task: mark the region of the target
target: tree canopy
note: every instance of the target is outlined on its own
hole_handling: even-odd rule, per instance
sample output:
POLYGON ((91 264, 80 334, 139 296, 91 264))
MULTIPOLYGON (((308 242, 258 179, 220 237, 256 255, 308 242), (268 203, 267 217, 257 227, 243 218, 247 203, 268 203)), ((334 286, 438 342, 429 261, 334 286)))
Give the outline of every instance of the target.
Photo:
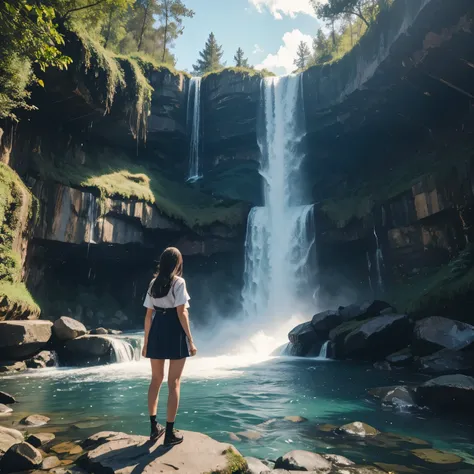
POLYGON ((222 62, 223 51, 221 46, 218 44, 214 34, 211 32, 205 45, 204 49, 199 53, 200 57, 197 62, 193 67, 194 73, 200 75, 223 68, 225 66, 222 62))
POLYGON ((298 69, 303 69, 306 67, 309 60, 311 56, 311 52, 310 49, 307 44, 303 41, 301 41, 298 46, 296 60, 295 58, 294 63, 298 69))
POLYGON ((239 47, 235 55, 234 56, 235 66, 238 67, 248 68, 250 67, 248 61, 248 60, 245 56, 244 51, 239 47))

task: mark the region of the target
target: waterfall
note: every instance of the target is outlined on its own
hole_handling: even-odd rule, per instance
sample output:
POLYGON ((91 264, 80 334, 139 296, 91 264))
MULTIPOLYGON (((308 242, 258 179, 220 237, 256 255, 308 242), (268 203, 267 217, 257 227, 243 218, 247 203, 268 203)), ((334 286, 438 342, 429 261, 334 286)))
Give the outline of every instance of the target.
POLYGON ((319 356, 320 359, 328 359, 328 355, 327 357, 328 352, 328 348, 330 341, 326 341, 321 348, 319 356))
POLYGON ((90 193, 86 193, 85 195, 86 197, 88 218, 88 226, 89 232, 88 245, 96 243, 94 239, 95 235, 95 228, 97 217, 97 206, 96 199, 94 195, 90 193))
POLYGON ((189 161, 188 181, 194 182, 195 181, 202 177, 199 173, 200 169, 199 157, 200 147, 200 117, 201 95, 201 77, 195 77, 190 80, 187 105, 187 112, 188 128, 190 132, 189 161))
POLYGON ((140 360, 141 356, 141 352, 143 345, 143 336, 138 335, 114 336, 104 336, 110 340, 112 348, 114 352, 116 363, 120 363, 136 361, 140 360))
POLYGON ((376 266, 377 276, 377 281, 378 287, 381 292, 384 292, 384 285, 382 273, 382 269, 384 266, 384 261, 382 249, 380 248, 379 238, 374 225, 374 234, 376 242, 375 262, 376 266))
POLYGON ((311 299, 315 288, 309 289, 308 261, 314 246, 315 236, 313 213, 313 205, 303 205, 301 166, 304 155, 301 151, 301 143, 305 134, 304 117, 301 100, 301 76, 292 76, 266 78, 262 80, 261 93, 262 110, 259 115, 259 144, 262 156, 260 172, 264 179, 265 206, 252 209, 248 219, 245 247, 245 260, 244 287, 242 293, 244 314, 268 324, 268 318, 276 318, 289 317, 303 307, 302 303, 311 299))

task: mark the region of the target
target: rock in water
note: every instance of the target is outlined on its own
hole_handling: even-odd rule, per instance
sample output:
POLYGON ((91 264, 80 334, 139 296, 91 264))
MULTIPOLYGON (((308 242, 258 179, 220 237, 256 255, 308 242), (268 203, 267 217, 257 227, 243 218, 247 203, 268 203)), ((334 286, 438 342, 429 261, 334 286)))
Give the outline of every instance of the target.
POLYGON ((379 300, 375 300, 371 302, 367 302, 360 304, 352 304, 346 307, 341 307, 338 312, 343 321, 362 320, 375 317, 380 315, 384 311, 389 309, 393 310, 390 304, 379 300))
POLYGON ((352 422, 354 423, 347 424, 342 426, 335 431, 338 433, 343 434, 360 437, 367 437, 376 436, 380 434, 378 430, 364 423, 360 422, 352 422))
POLYGON ((275 466, 276 469, 286 469, 292 471, 314 471, 321 474, 329 473, 332 468, 332 463, 319 454, 300 450, 294 450, 277 459, 275 466))
POLYGON ((314 330, 322 340, 323 339, 327 340, 329 336, 329 332, 343 322, 343 319, 338 311, 326 311, 317 314, 313 316, 311 323, 314 330))
POLYGON ((31 415, 22 419, 20 422, 20 424, 27 426, 37 427, 45 425, 50 421, 50 418, 46 417, 47 416, 40 415, 34 414, 36 415, 31 415))
POLYGON ((54 334, 58 340, 62 341, 66 341, 75 339, 88 333, 85 326, 80 322, 69 317, 63 316, 54 322, 53 330, 54 334))
POLYGON ((10 473, 31 470, 39 467, 42 462, 42 455, 38 450, 25 441, 12 446, 0 460, 0 472, 5 473, 10 473))
POLYGON ((23 442, 24 440, 23 434, 19 431, 13 429, 0 426, 0 455, 4 453, 9 450, 12 445, 23 442))
POLYGON ((416 449, 411 452, 419 458, 429 463, 436 464, 456 464, 462 462, 462 458, 454 454, 441 451, 434 449, 416 449))
POLYGON ((115 356, 113 352, 111 339, 106 336, 96 335, 86 335, 66 342, 63 347, 58 348, 58 357, 61 365, 93 365, 110 363, 115 361, 115 356))
POLYGON ((393 406, 401 409, 414 407, 417 405, 412 392, 407 387, 401 386, 395 388, 387 393, 382 399, 382 404, 393 406))
POLYGON ((386 361, 392 366, 397 367, 404 367, 408 366, 412 364, 414 359, 411 349, 407 347, 390 355, 386 357, 386 361))
POLYGON ((402 348, 407 345, 411 336, 411 332, 412 324, 407 315, 384 315, 370 319, 347 335, 344 341, 344 353, 346 357, 358 357, 373 360, 384 358, 393 352, 402 348))
POLYGON ((428 407, 436 411, 447 412, 465 412, 474 413, 474 378, 469 376, 461 375, 446 375, 431 380, 418 387, 416 393, 418 404, 428 407))
POLYGON ((55 435, 51 433, 37 433, 28 437, 27 442, 33 446, 33 447, 40 448, 49 444, 55 439, 55 435))
POLYGON ((2 361, 4 362, 0 362, 0 373, 6 373, 21 372, 27 369, 26 365, 24 361, 2 361))
POLYGON ((307 322, 299 325, 294 328, 288 335, 289 341, 294 347, 298 349, 296 354, 293 355, 297 356, 306 356, 310 351, 314 345, 319 343, 320 345, 324 342, 318 335, 314 330, 311 322, 307 322))
POLYGON ((54 456, 49 456, 44 459, 41 466, 42 470, 50 470, 57 467, 61 465, 61 462, 58 457, 54 456))
POLYGON ((454 351, 446 349, 428 356, 422 357, 416 362, 417 369, 424 373, 440 375, 446 375, 460 373, 470 373, 474 372, 474 351, 454 351))
POLYGON ((335 465, 339 467, 350 466, 355 465, 355 463, 347 458, 346 457, 334 454, 323 454, 322 456, 327 460, 335 465))
POLYGON ((0 360, 22 360, 34 355, 42 349, 50 339, 52 334, 52 323, 49 321, 6 321, 0 322, 0 360))
POLYGON ((250 474, 260 474, 263 472, 268 472, 269 468, 264 464, 259 459, 251 457, 246 457, 245 459, 247 463, 248 467, 248 469, 247 473, 250 474))
POLYGON ((147 437, 130 435, 122 433, 103 432, 93 436, 84 443, 84 447, 89 446, 98 446, 82 456, 78 462, 87 472, 132 472, 138 464, 143 472, 156 473, 167 473, 194 474, 210 472, 245 472, 247 468, 245 460, 235 448, 228 444, 218 442, 203 434, 183 431, 184 442, 170 450, 157 443, 151 446, 147 437))
POLYGON ((0 403, 0 416, 3 415, 8 415, 12 413, 13 411, 13 409, 5 405, 0 403))
POLYGON ((55 354, 51 351, 42 351, 32 358, 26 361, 26 364, 28 368, 38 369, 43 368, 50 367, 54 367, 56 364, 55 354))
POLYGON ((413 343, 412 345, 414 354, 422 356, 426 356, 443 349, 458 350, 466 348, 472 344, 474 345, 474 326, 464 323, 442 317, 429 317, 418 322, 415 326, 413 343))
POLYGON ((16 399, 11 395, 5 392, 1 392, 0 390, 0 403, 8 405, 8 404, 12 404, 16 403, 16 399))

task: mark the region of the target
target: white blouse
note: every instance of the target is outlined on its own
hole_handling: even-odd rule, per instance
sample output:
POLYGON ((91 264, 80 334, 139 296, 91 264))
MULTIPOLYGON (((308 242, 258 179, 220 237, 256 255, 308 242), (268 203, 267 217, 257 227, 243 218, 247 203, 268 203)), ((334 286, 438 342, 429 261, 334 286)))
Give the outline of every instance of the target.
POLYGON ((180 277, 175 277, 175 279, 168 294, 164 297, 160 298, 154 298, 151 294, 151 288, 155 280, 153 279, 150 283, 144 303, 144 307, 151 309, 155 309, 155 307, 162 308, 175 308, 184 304, 186 309, 190 307, 189 303, 190 297, 186 288, 186 283, 184 279, 180 277))

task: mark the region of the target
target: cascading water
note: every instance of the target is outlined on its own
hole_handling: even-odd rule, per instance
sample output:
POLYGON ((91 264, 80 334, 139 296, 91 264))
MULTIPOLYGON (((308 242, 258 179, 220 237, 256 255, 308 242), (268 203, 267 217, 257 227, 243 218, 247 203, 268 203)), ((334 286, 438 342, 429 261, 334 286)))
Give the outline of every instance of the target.
POLYGON ((374 225, 374 234, 376 242, 376 246, 375 259, 377 274, 377 279, 378 289, 382 292, 384 292, 384 285, 382 273, 382 269, 384 266, 384 259, 382 249, 381 250, 378 234, 374 225))
POLYGON ((193 77, 190 81, 188 96, 187 114, 188 120, 188 128, 190 131, 189 167, 188 177, 188 181, 194 182, 201 177, 200 172, 199 154, 200 150, 200 116, 201 94, 201 77, 193 77))
POLYGON ((321 348, 319 356, 320 359, 328 359, 328 348, 330 341, 326 341, 321 348))
POLYGON ((265 206, 252 209, 248 221, 245 249, 245 265, 244 286, 242 294, 244 314, 267 325, 270 319, 278 319, 287 318, 303 309, 305 303, 314 292, 308 289, 309 277, 307 264, 314 244, 315 235, 312 205, 303 206, 301 165, 304 155, 301 150, 301 143, 305 134, 304 113, 301 101, 301 76, 292 76, 266 78, 262 80, 261 96, 262 108, 259 121, 259 144, 262 156, 260 172, 264 179, 265 193, 265 206))
POLYGON ((112 348, 114 352, 115 358, 117 363, 122 363, 135 361, 139 361, 141 357, 141 352, 143 345, 143 335, 128 335, 126 336, 105 336, 110 340, 112 348))

